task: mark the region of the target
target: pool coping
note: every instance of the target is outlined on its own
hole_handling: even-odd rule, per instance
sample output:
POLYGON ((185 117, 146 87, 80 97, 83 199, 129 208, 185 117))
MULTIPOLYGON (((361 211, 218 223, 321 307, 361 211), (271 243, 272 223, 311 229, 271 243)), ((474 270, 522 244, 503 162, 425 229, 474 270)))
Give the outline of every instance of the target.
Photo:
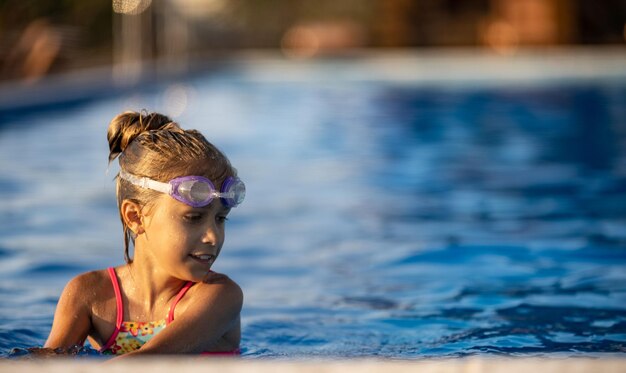
POLYGON ((607 359, 574 358, 473 358, 411 361, 370 359, 324 360, 239 359, 223 358, 207 358, 189 357, 185 358, 163 357, 147 357, 138 359, 106 362, 97 360, 82 359, 74 360, 62 359, 30 361, 0 361, 0 372, 40 372, 40 371, 65 373, 80 372, 125 372, 136 370, 158 373, 212 371, 218 371, 223 373, 252 371, 261 373, 304 372, 385 372, 462 373, 496 372, 517 373, 525 373, 533 371, 545 373, 554 372, 565 372, 569 373, 586 372, 620 373, 626 371, 626 359, 612 357, 607 359))

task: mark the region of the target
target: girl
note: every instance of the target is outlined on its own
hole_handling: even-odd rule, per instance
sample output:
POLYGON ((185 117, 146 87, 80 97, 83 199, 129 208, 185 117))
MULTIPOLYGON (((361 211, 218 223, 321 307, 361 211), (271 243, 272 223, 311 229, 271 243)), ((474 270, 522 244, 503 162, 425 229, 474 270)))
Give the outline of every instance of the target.
POLYGON ((126 265, 81 274, 68 283, 59 300, 50 334, 44 348, 64 348, 83 343, 87 337, 93 346, 105 354, 129 356, 153 353, 238 353, 240 340, 240 313, 243 299, 242 290, 228 277, 209 271, 220 252, 225 238, 224 227, 230 209, 241 203, 245 195, 245 187, 226 157, 197 131, 182 129, 166 116, 156 113, 124 112, 110 122, 107 135, 110 149, 109 162, 119 156, 120 171, 116 181, 118 206, 123 228, 126 265), (134 258, 129 253, 130 243, 134 246, 134 258))

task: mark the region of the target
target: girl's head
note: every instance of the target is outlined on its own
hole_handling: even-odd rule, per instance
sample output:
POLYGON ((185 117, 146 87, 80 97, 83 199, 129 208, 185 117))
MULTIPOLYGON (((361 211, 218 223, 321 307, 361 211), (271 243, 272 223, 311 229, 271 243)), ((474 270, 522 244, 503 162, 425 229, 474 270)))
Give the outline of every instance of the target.
MULTIPOLYGON (((141 178, 146 178, 160 182, 166 183, 175 178, 188 175, 201 176, 211 180, 218 190, 227 178, 236 176, 236 172, 224 154, 213 145, 197 130, 182 130, 179 125, 166 116, 158 113, 140 113, 128 111, 118 115, 110 122, 107 135, 110 150, 109 163, 119 156, 120 171, 141 178)), ((160 193, 151 189, 140 187, 123 178, 117 177, 117 194, 118 208, 124 200, 133 201, 143 208, 151 206, 160 193)), ((126 262, 132 261, 129 255, 129 243, 134 241, 134 236, 120 212, 124 233, 125 255, 126 262)))

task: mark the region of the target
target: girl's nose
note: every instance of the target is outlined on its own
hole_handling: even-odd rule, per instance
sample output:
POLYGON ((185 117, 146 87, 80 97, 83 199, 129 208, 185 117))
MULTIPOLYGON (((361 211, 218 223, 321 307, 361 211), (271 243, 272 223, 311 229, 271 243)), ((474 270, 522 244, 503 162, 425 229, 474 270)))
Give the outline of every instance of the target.
POLYGON ((205 231, 202 240, 203 243, 210 244, 214 246, 218 245, 219 239, 219 231, 215 225, 211 224, 205 231))

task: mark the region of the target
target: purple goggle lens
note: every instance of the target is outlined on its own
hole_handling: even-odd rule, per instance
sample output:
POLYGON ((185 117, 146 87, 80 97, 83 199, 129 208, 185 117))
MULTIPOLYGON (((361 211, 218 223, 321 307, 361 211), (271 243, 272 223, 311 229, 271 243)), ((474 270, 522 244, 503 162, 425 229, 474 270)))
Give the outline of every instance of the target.
POLYGON ((168 194, 177 200, 193 207, 202 207, 208 205, 215 198, 220 198, 223 205, 230 208, 238 206, 244 200, 246 191, 244 183, 238 177, 228 177, 222 184, 220 192, 217 191, 213 183, 207 178, 200 176, 184 176, 173 179, 166 183, 159 182, 148 178, 135 176, 124 171, 120 171, 120 177, 137 186, 154 190, 168 194))

